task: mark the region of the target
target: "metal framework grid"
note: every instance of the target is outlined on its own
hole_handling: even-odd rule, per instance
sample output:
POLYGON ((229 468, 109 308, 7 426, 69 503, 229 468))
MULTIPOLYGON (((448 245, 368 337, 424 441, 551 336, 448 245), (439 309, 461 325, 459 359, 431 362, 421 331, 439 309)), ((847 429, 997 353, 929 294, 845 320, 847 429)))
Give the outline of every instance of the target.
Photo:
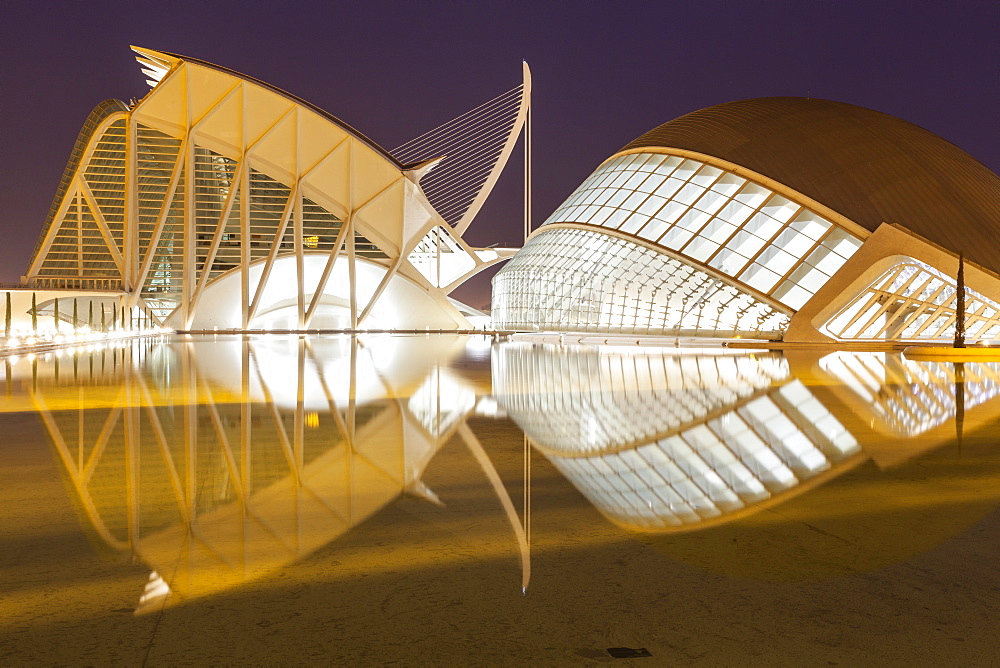
MULTIPOLYGON (((912 258, 904 257, 884 272, 826 323, 820 330, 840 340, 879 340, 890 339, 907 341, 953 339, 955 334, 957 305, 957 288, 952 279, 931 266, 912 258)), ((971 341, 996 339, 1000 331, 1000 306, 976 291, 966 288, 965 322, 966 338, 971 341)))
POLYGON ((547 228, 537 232, 493 280, 493 322, 498 328, 656 334, 683 336, 737 336, 779 339, 789 319, 788 310, 767 302, 757 296, 697 267, 632 239, 589 229, 547 228))

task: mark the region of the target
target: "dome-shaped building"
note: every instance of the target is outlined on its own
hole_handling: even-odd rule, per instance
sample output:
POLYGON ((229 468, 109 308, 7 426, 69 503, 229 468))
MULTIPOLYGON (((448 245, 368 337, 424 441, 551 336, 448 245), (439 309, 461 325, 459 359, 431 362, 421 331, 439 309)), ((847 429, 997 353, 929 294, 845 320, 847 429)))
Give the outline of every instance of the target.
POLYGON ((954 338, 958 253, 966 255, 966 329, 969 340, 991 340, 1000 334, 1000 207, 1000 177, 963 151, 930 132, 892 116, 842 103, 805 98, 777 97, 732 102, 693 112, 653 129, 610 157, 552 214, 494 280, 494 324, 508 329, 760 338, 808 341, 892 340, 901 341, 944 340, 954 338))

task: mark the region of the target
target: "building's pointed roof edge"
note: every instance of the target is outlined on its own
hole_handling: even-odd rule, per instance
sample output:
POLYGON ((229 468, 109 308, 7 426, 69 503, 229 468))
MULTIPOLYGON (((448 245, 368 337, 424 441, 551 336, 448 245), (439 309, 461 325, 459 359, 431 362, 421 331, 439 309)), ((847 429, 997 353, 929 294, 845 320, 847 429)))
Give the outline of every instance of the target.
POLYGON ((261 80, 243 73, 196 58, 132 45, 130 48, 139 55, 137 59, 144 68, 143 72, 150 76, 151 65, 169 69, 181 62, 187 62, 213 69, 244 80, 276 93, 294 103, 310 110, 333 123, 370 147, 402 171, 404 166, 387 150, 352 126, 315 105, 299 97, 261 80))

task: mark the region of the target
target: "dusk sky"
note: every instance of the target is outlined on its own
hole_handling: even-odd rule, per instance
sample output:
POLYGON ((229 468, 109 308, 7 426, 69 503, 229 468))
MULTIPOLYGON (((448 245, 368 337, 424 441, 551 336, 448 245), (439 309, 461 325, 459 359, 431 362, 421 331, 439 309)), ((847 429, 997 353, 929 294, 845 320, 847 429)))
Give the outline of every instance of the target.
MULTIPOLYGON (((24 272, 75 138, 90 109, 105 98, 141 98, 148 90, 128 44, 196 57, 262 79, 329 111, 389 149, 519 84, 522 58, 531 64, 534 80, 535 223, 539 223, 604 159, 641 133, 687 112, 731 100, 774 95, 808 96, 842 101, 890 113, 928 129, 964 149, 995 172, 1000 171, 1000 2, 582 2, 578 3, 290 2, 49 3, 6 1, 0 15, 2 147, 0 151, 0 281, 15 281, 24 272)), ((520 242, 520 169, 517 159, 467 236, 475 244, 520 242)), ((489 301, 489 280, 479 280, 454 295, 478 307, 489 301)))

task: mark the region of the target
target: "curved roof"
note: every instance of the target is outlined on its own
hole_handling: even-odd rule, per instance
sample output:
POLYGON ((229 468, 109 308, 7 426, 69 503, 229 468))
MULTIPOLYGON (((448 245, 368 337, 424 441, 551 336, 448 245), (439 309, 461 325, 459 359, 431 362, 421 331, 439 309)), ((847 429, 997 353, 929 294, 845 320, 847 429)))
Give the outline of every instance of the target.
POLYGON ((754 170, 823 204, 872 231, 883 222, 898 223, 929 240, 954 251, 963 251, 969 260, 997 273, 1000 268, 1000 177, 964 151, 927 130, 886 114, 844 103, 807 98, 775 97, 734 101, 686 114, 650 131, 625 146, 623 150, 647 147, 680 148, 712 156, 754 170))
MULTIPOLYGON (((168 52, 156 52, 175 59, 192 63, 213 69, 226 74, 231 75, 257 85, 282 96, 294 103, 313 111, 336 125, 348 133, 366 144, 399 169, 403 171, 407 167, 388 151, 371 139, 350 125, 317 106, 276 86, 237 71, 196 58, 168 52)), ((133 46, 132 49, 138 53, 145 55, 149 50, 133 46)))

